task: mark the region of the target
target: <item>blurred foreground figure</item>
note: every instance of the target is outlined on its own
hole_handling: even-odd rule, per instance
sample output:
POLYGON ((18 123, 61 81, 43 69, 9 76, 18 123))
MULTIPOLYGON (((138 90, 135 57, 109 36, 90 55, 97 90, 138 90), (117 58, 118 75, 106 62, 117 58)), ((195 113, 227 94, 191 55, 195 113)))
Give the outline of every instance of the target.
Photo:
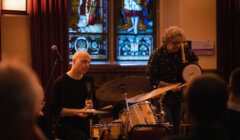
POLYGON ((192 124, 192 129, 189 133, 184 136, 179 136, 167 139, 170 140, 202 140, 206 139, 217 140, 229 140, 227 135, 221 126, 221 122, 227 109, 227 99, 228 101, 227 87, 224 81, 218 76, 214 74, 203 74, 203 75, 193 80, 190 84, 185 93, 184 100, 186 112, 188 117, 192 124))
POLYGON ((41 93, 39 93, 39 82, 37 77, 31 69, 26 66, 16 62, 4 62, 0 63, 0 139, 3 140, 45 140, 45 138, 41 131, 38 127, 36 121, 36 117, 40 108, 39 103, 41 99, 40 98, 41 93))
POLYGON ((239 132, 240 128, 240 67, 234 69, 230 76, 229 81, 230 92, 229 94, 228 107, 227 111, 226 116, 223 122, 227 132, 229 133, 230 137, 230 139, 235 140, 239 140, 240 138, 239 132))

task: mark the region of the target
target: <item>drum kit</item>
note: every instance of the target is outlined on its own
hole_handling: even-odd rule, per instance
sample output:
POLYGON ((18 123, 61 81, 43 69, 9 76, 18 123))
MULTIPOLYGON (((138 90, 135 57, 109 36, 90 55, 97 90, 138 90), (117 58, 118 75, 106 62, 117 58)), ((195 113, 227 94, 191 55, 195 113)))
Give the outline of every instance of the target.
MULTIPOLYGON (((156 89, 151 91, 149 80, 147 78, 140 76, 127 76, 118 78, 113 80, 106 83, 98 89, 96 93, 96 97, 101 101, 112 103, 116 103, 124 101, 125 103, 125 108, 120 111, 117 120, 113 120, 111 123, 105 124, 100 124, 92 125, 92 121, 90 121, 90 131, 91 139, 99 140, 105 131, 109 132, 109 136, 113 139, 125 139, 119 137, 126 137, 132 128, 136 125, 152 125, 161 123, 161 124, 166 126, 166 127, 170 126, 168 122, 165 122, 165 113, 162 104, 162 100, 166 92, 179 87, 183 87, 187 85, 194 78, 201 75, 201 70, 196 64, 191 64, 184 68, 183 73, 183 78, 187 83, 183 84, 179 83, 173 84, 156 89), (159 120, 155 111, 154 106, 148 101, 155 98, 159 98, 160 107, 159 120)), ((110 113, 107 111, 103 111, 101 110, 113 109, 113 105, 109 105, 104 107, 99 110, 91 109, 86 109, 81 112, 83 113, 100 115, 110 113)))
MULTIPOLYGON (((152 91, 150 85, 149 80, 144 77, 138 76, 131 76, 121 77, 113 80, 106 83, 101 87, 97 90, 96 95, 99 100, 106 102, 118 102, 125 101, 125 107, 118 115, 119 119, 113 121, 109 124, 99 124, 92 126, 92 122, 90 120, 90 134, 92 139, 100 140, 103 135, 103 132, 109 132, 110 139, 126 139, 127 135, 135 126, 140 125, 152 125, 161 123, 164 126, 169 127, 172 125, 165 121, 165 114, 162 103, 162 100, 166 92, 174 89, 183 87, 187 86, 190 81, 202 74, 202 70, 197 64, 193 64, 187 63, 185 56, 184 48, 184 44, 181 44, 182 61, 184 65, 182 73, 182 78, 186 83, 184 84, 178 83, 158 88, 152 91), (156 113, 154 107, 148 100, 154 99, 155 98, 159 98, 160 110, 159 114, 160 118, 159 121, 156 113)), ((96 114, 106 114, 110 112, 92 109, 91 109, 83 111, 83 113, 96 114)), ((112 109, 113 107, 112 105, 102 108, 102 110, 107 109, 112 109)))
MULTIPOLYGON (((150 125, 157 124, 160 122, 155 112, 154 107, 148 100, 160 97, 160 96, 164 96, 167 91, 171 90, 180 86, 180 83, 175 84, 167 86, 150 91, 150 86, 149 81, 145 77, 137 76, 128 76, 124 77, 118 78, 106 83, 101 87, 97 90, 96 95, 98 99, 105 102, 109 102, 114 103, 124 101, 125 103, 125 108, 119 112, 118 120, 114 120, 110 123, 106 124, 107 123, 97 124, 93 125, 90 120, 90 134, 92 139, 100 140, 100 139, 104 132, 109 132, 109 136, 113 139, 118 139, 121 137, 126 137, 132 128, 136 125, 150 125)), ((113 105, 109 105, 98 110, 92 109, 86 109, 81 112, 83 113, 99 115, 111 113, 107 111, 102 110, 113 109, 113 105)), ((161 124, 165 123, 161 121, 161 124)), ((160 117, 161 119, 161 114, 160 117)), ((125 138, 120 138, 123 139, 125 138)))

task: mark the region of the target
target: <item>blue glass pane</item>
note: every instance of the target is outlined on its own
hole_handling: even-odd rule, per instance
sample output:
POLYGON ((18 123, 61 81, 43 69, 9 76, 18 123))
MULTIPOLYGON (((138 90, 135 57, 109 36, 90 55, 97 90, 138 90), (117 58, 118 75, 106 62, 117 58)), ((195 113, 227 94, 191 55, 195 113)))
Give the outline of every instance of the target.
POLYGON ((81 50, 82 51, 87 51, 91 56, 93 61, 94 60, 106 60, 107 58, 107 39, 102 35, 86 35, 70 34, 69 37, 70 60, 72 59, 72 55, 77 51, 81 50))
POLYGON ((133 35, 129 35, 123 36, 125 35, 120 35, 119 37, 118 35, 118 40, 117 49, 118 47, 117 54, 117 60, 148 60, 149 57, 153 49, 153 39, 152 35, 139 35, 137 36, 133 35))

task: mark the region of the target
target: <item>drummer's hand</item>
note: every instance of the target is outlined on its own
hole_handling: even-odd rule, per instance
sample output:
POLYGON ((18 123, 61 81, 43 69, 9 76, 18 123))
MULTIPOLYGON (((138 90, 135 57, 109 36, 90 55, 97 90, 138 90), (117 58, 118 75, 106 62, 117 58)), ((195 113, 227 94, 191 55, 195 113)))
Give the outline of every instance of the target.
POLYGON ((79 113, 78 111, 77 116, 79 117, 86 118, 88 115, 85 113, 79 113))
POLYGON ((177 86, 176 88, 172 89, 172 92, 178 92, 182 91, 182 87, 177 86))
POLYGON ((171 84, 164 81, 160 81, 158 87, 162 88, 161 87, 169 86, 171 84))
POLYGON ((88 109, 92 109, 93 107, 93 101, 90 99, 86 99, 85 102, 85 107, 88 109))

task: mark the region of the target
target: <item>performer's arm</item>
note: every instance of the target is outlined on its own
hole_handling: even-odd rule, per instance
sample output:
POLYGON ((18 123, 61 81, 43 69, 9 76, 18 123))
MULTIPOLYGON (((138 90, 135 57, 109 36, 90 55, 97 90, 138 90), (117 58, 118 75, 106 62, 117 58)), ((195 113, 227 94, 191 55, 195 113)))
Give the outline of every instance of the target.
POLYGON ((61 117, 78 116, 81 117, 87 117, 87 114, 83 113, 80 112, 84 109, 77 109, 63 108, 60 114, 61 117))

